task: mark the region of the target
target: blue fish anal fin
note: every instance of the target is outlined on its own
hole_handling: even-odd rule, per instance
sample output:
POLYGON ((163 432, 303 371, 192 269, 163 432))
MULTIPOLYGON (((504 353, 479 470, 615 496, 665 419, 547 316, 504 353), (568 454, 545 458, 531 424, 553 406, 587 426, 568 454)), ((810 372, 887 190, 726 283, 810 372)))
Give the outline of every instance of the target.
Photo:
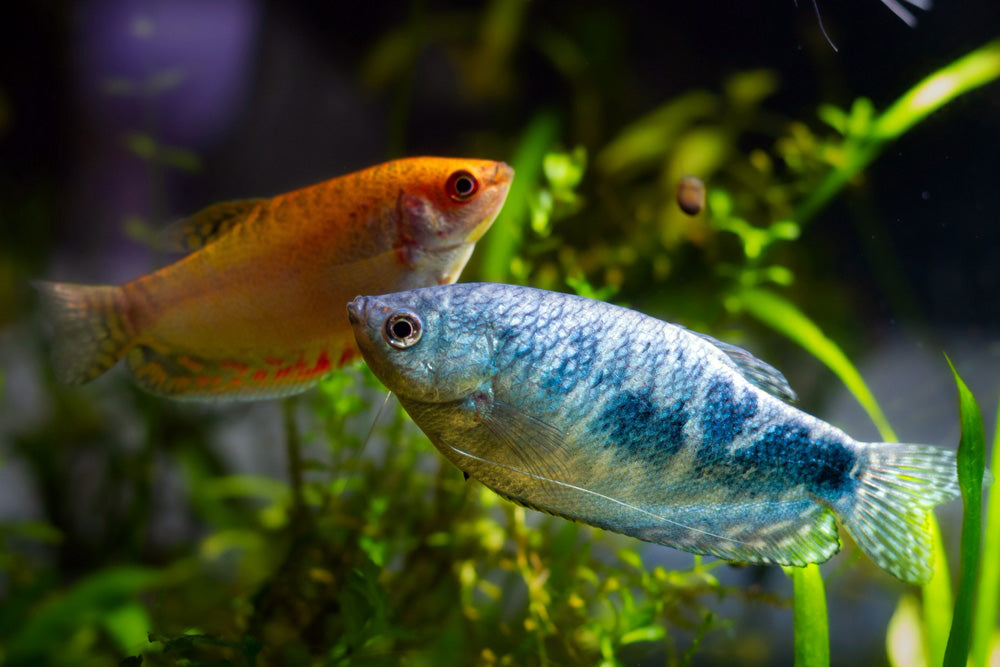
POLYGON ((534 503, 500 488, 490 487, 505 498, 526 507, 573 520, 583 520, 598 527, 690 552, 714 556, 731 561, 801 565, 825 561, 838 551, 840 545, 833 513, 808 500, 788 502, 744 502, 737 499, 721 504, 657 508, 644 506, 558 479, 554 479, 448 445, 453 452, 464 458, 501 469, 551 486, 550 498, 558 498, 560 506, 534 503), (582 515, 570 508, 600 507, 601 518, 582 515), (614 521, 604 519, 615 516, 614 521))
POLYGON ((878 565, 900 579, 912 583, 923 583, 930 579, 933 570, 930 534, 927 529, 928 514, 935 505, 947 502, 959 494, 954 452, 932 446, 890 443, 870 443, 861 446, 856 492, 832 504, 844 526, 864 552, 878 565))
POLYGON ((670 523, 651 524, 645 523, 620 531, 642 539, 691 552, 714 556, 725 560, 752 563, 768 563, 799 566, 826 561, 839 550, 840 545, 833 513, 809 500, 782 502, 743 502, 736 498, 724 502, 670 509, 665 514, 671 519, 670 523))
POLYGON ((772 395, 783 400, 791 402, 797 400, 797 396, 782 373, 746 350, 735 345, 721 341, 707 334, 691 332, 712 345, 727 356, 741 375, 754 385, 772 395))

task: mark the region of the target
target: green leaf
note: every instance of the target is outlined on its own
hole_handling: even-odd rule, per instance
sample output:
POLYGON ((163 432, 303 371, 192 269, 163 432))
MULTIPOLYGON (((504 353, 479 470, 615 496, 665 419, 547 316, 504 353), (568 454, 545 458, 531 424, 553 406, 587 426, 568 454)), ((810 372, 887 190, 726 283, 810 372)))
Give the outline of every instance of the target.
POLYGON ((956 596, 954 613, 943 665, 951 667, 964 667, 967 661, 972 629, 974 596, 976 587, 981 535, 982 501, 982 485, 985 462, 985 438, 981 414, 975 399, 952 365, 951 367, 958 390, 962 430, 962 435, 957 457, 959 485, 961 489, 964 506, 961 539, 959 588, 956 596))
POLYGON ((621 637, 620 642, 623 645, 639 642, 648 642, 661 640, 667 635, 664 626, 654 625, 634 629, 627 632, 621 637))
POLYGON ((998 410, 992 448, 992 475, 994 483, 990 490, 987 506, 985 529, 980 569, 977 603, 972 640, 971 663, 974 667, 986 667, 989 660, 991 639, 1000 636, 997 626, 997 620, 1000 613, 1000 493, 997 488, 997 480, 1000 480, 1000 408, 998 410))
POLYGON ((796 667, 826 667, 830 660, 827 611, 826 607, 824 586, 818 565, 812 564, 803 567, 790 567, 794 588, 794 647, 796 667))

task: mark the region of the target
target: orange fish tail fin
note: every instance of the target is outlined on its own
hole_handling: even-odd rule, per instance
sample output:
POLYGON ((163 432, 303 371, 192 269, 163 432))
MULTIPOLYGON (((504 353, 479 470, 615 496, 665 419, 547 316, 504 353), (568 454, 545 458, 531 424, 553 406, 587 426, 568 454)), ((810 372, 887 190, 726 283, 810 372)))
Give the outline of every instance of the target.
POLYGON ((54 326, 52 353, 55 374, 60 381, 67 384, 83 384, 101 375, 123 357, 131 345, 132 337, 127 331, 124 319, 125 294, 121 287, 109 286, 89 286, 39 281, 34 281, 33 285, 40 293, 44 307, 54 326))

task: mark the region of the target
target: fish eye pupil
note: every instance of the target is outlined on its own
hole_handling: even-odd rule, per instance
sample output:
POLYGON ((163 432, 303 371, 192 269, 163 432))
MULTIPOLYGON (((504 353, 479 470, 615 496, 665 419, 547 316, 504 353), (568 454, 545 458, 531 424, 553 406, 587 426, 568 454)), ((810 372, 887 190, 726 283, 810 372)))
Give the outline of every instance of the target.
POLYGON ((422 332, 420 319, 416 314, 408 311, 400 311, 389 316, 385 321, 383 329, 383 335, 388 344, 398 349, 405 349, 412 346, 420 339, 422 332))
POLYGON ((478 190, 478 182, 473 175, 466 171, 462 170, 453 173, 449 178, 447 186, 447 190, 450 197, 456 201, 466 201, 472 197, 478 190))
POLYGON ((392 332, 396 338, 403 339, 411 335, 413 330, 411 324, 405 320, 401 319, 392 324, 392 332))

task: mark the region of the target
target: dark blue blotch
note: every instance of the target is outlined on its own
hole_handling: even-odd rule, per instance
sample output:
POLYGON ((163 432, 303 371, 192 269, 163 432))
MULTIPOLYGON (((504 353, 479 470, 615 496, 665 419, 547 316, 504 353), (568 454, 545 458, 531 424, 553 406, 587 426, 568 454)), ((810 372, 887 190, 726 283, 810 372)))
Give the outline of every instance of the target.
POLYGON ((606 435, 605 446, 617 450, 622 456, 658 460, 673 456, 684 443, 683 429, 689 417, 683 400, 664 407, 652 402, 649 389, 637 391, 623 391, 607 404, 600 414, 589 426, 595 431, 606 435))
POLYGON ((700 469, 713 466, 728 455, 730 443, 744 430, 747 421, 757 413, 757 397, 753 391, 745 391, 741 399, 736 401, 733 383, 723 378, 717 378, 711 381, 706 391, 703 411, 700 418, 703 437, 695 452, 696 466, 700 469))
POLYGON ((806 428, 789 425, 775 425, 766 430, 761 437, 748 446, 733 452, 729 467, 733 481, 744 473, 753 471, 753 478, 759 481, 763 488, 757 490, 780 490, 803 484, 812 492, 831 500, 852 491, 855 482, 849 475, 856 461, 856 455, 842 443, 833 440, 811 439, 806 428))

